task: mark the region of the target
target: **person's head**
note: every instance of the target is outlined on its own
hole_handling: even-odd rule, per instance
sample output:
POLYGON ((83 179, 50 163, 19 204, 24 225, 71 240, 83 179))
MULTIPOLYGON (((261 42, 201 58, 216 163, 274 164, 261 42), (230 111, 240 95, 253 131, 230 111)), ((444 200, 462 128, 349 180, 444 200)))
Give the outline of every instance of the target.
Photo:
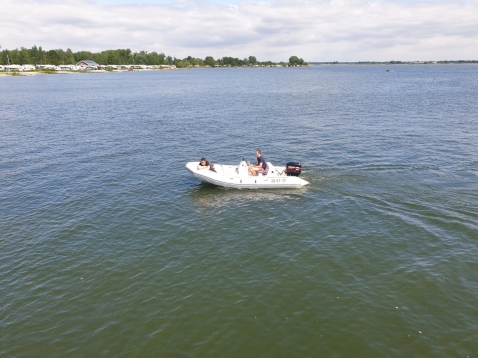
POLYGON ((201 158, 200 163, 201 165, 205 165, 206 163, 206 158, 201 158))
POLYGON ((259 157, 261 156, 261 151, 262 150, 258 149, 256 151, 256 156, 259 157))

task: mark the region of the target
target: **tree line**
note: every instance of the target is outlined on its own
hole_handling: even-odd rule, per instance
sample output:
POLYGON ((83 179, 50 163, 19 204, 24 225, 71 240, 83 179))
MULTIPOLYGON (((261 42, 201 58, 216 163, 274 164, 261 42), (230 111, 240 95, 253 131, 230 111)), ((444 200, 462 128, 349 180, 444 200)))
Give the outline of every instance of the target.
POLYGON ((22 65, 29 64, 37 65, 46 64, 58 66, 61 65, 74 65, 82 60, 92 60, 101 65, 175 65, 180 68, 184 68, 192 66, 200 67, 207 66, 213 67, 218 66, 253 66, 257 65, 262 66, 279 64, 285 66, 304 66, 308 64, 303 59, 296 56, 291 56, 288 62, 281 62, 277 63, 270 61, 259 62, 254 55, 243 59, 229 57, 225 57, 218 59, 214 59, 211 55, 203 59, 190 56, 183 59, 174 58, 161 53, 144 51, 134 52, 129 49, 106 50, 98 53, 83 51, 73 52, 69 47, 66 51, 62 49, 44 50, 40 47, 34 46, 29 49, 24 47, 12 50, 5 49, 0 52, 0 61, 1 65, 14 64, 22 65))

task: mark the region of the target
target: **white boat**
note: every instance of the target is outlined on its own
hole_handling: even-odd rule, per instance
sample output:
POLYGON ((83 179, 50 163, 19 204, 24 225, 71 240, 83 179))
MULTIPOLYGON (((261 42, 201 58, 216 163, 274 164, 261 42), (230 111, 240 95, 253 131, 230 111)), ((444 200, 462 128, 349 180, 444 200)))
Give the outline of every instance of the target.
POLYGON ((281 167, 274 167, 271 163, 267 162, 268 167, 265 175, 260 173, 256 176, 249 175, 248 164, 243 160, 237 165, 232 165, 214 164, 214 171, 205 169, 197 169, 199 162, 190 162, 186 164, 186 167, 194 176, 202 181, 228 188, 238 188, 242 189, 247 188, 251 189, 262 188, 300 188, 310 183, 298 177, 300 173, 300 167, 298 174, 290 175, 291 171, 288 165, 281 167))

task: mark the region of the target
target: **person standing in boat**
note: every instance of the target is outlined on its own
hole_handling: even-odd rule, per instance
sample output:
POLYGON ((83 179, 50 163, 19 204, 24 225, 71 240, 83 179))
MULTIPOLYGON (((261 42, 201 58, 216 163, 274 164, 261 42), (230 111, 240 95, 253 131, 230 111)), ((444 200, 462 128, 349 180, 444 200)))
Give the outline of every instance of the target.
POLYGON ((267 168, 267 165, 265 160, 262 154, 260 149, 257 149, 256 152, 257 161, 257 165, 249 165, 249 174, 252 176, 257 176, 259 172, 260 173, 266 172, 267 168))
POLYGON ((206 158, 201 158, 201 159, 197 167, 198 170, 202 170, 205 169, 210 170, 216 172, 215 168, 214 170, 214 165, 206 160, 206 158))

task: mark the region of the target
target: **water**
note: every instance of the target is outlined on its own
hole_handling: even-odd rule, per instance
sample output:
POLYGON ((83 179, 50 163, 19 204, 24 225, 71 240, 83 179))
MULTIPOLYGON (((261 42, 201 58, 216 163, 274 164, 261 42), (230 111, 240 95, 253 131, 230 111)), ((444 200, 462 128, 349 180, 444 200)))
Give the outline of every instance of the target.
POLYGON ((478 353, 478 153, 478 66, 393 66, 388 73, 385 66, 339 66, 280 69, 217 69, 0 78, 0 356, 97 356, 370 357, 430 356, 437 357, 476 357, 478 353), (262 149, 265 159, 277 165, 294 160, 303 162, 303 177, 312 184, 300 190, 227 190, 200 182, 187 173, 184 164, 204 156, 215 163, 237 163, 243 158, 253 161, 255 148, 262 149))

